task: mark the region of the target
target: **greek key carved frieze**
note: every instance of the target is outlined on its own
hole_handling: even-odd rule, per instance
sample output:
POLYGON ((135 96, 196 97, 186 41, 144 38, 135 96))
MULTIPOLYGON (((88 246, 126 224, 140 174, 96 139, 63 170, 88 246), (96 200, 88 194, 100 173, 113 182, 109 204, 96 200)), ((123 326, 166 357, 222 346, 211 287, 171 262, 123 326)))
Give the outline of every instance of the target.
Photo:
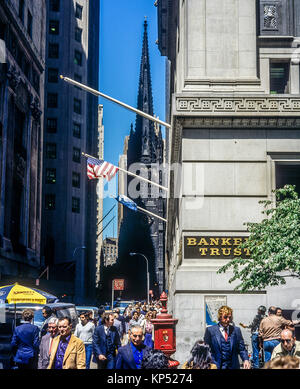
POLYGON ((295 97, 291 98, 267 97, 263 98, 250 98, 246 97, 228 98, 222 97, 218 98, 186 97, 176 97, 176 109, 178 113, 254 113, 264 113, 262 114, 270 113, 274 114, 287 113, 300 113, 300 98, 295 97))

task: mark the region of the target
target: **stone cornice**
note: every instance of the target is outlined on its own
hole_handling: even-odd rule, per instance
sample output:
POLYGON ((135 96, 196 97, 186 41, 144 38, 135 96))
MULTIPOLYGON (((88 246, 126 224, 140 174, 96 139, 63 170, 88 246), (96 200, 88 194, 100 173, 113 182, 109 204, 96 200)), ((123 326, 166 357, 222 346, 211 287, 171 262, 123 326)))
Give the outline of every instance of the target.
POLYGON ((294 117, 263 117, 265 118, 257 117, 229 117, 214 117, 216 118, 208 117, 196 117, 185 117, 181 119, 185 121, 183 123, 185 128, 251 128, 278 128, 300 129, 300 118, 294 117))
POLYGON ((266 117, 299 116, 300 110, 300 97, 288 95, 287 97, 271 95, 257 96, 251 95, 253 96, 204 96, 193 94, 173 94, 173 110, 172 114, 176 116, 235 116, 266 117))

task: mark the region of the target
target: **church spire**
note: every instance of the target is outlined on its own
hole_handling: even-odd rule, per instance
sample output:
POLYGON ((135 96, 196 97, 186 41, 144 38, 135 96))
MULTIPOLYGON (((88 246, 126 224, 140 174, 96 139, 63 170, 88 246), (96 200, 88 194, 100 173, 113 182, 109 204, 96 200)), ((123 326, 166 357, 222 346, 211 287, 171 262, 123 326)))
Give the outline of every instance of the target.
POLYGON ((139 87, 138 94, 138 101, 137 108, 153 116, 153 105, 152 90, 151 79, 150 66, 148 44, 148 35, 147 31, 148 23, 145 17, 144 25, 144 29, 143 44, 140 69, 139 87))
MULTIPOLYGON (((148 24, 145 17, 144 26, 143 43, 141 60, 140 71, 138 94, 137 108, 153 116, 153 104, 152 89, 150 67, 148 43, 148 31, 147 33, 148 24)), ((136 119, 136 133, 141 143, 141 161, 146 163, 151 162, 153 155, 153 144, 155 135, 153 122, 137 114, 136 119)))

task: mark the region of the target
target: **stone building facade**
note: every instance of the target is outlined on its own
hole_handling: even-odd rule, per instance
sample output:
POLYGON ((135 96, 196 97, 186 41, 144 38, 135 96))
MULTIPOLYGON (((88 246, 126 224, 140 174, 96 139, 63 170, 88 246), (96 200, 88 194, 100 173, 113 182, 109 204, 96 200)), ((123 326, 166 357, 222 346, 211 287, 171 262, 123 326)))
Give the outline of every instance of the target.
MULTIPOLYGON (((241 294, 234 289, 237 284, 228 282, 233 273, 217 274, 217 270, 226 263, 233 253, 237 255, 236 246, 248 235, 244 222, 259 222, 262 218, 259 200, 268 199, 274 200, 272 190, 288 183, 297 185, 299 193, 300 133, 299 61, 300 43, 300 0, 176 0, 172 1, 158 0, 159 37, 158 42, 161 54, 168 57, 170 86, 168 94, 169 119, 173 127, 167 136, 169 164, 178 163, 182 168, 183 178, 180 182, 177 170, 170 171, 169 180, 168 222, 166 236, 166 257, 168 273, 169 309, 179 321, 177 327, 177 347, 176 358, 182 362, 186 359, 194 341, 204 335, 205 328, 216 320, 216 311, 220 305, 226 304, 234 309, 234 323, 250 323, 259 305, 275 305, 287 309, 295 309, 295 297, 300 293, 299 282, 290 279, 285 287, 273 287, 241 294)), ((246 343, 250 344, 250 332, 243 330, 246 343)))
POLYGON ((2 0, 0 4, 0 38, 2 50, 2 55, 0 67, 0 276, 3 281, 9 282, 21 278, 29 279, 38 277, 42 265, 40 247, 41 237, 42 177, 42 149, 43 139, 44 85, 46 27, 46 1, 42 0, 38 2, 27 0, 2 0))
POLYGON ((64 1, 52 0, 47 2, 47 20, 46 63, 45 114, 43 179, 43 240, 42 251, 45 258, 45 264, 50 270, 50 278, 70 283, 75 289, 68 291, 74 301, 82 303, 93 300, 96 278, 96 256, 97 180, 88 181, 86 173, 86 159, 80 154, 84 152, 91 155, 98 155, 98 98, 60 80, 60 74, 66 76, 98 90, 99 40, 99 0, 70 0, 64 1))

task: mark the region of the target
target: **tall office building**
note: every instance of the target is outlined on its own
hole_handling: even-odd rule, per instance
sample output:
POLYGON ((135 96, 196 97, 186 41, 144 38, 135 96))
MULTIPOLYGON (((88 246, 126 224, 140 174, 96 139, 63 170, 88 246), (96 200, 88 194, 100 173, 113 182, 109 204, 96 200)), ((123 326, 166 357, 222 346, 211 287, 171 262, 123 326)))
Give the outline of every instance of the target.
MULTIPOLYGON (((165 268, 164 257, 164 236, 165 226, 163 221, 154 217, 150 217, 143 213, 136 213, 127 208, 123 208, 123 219, 120 227, 119 242, 119 262, 127 284, 126 289, 132 296, 144 293, 145 287, 146 264, 141 255, 133 257, 129 255, 130 251, 145 255, 149 263, 150 287, 157 297, 165 288, 164 277, 165 268), (131 268, 137 269, 132 273, 131 268)), ((127 170, 132 170, 133 166, 138 166, 143 176, 160 184, 164 182, 163 170, 159 170, 159 165, 163 164, 163 141, 160 126, 155 126, 153 122, 137 114, 134 130, 132 126, 128 141, 127 160, 127 170)), ((164 218, 165 206, 164 192, 156 187, 142 181, 133 183, 131 175, 126 177, 127 195, 141 207, 159 216, 164 218), (137 194, 133 193, 136 186, 137 194)), ((154 115, 150 65, 148 46, 147 21, 144 21, 144 29, 143 42, 138 90, 138 101, 137 108, 153 116, 154 115)))
POLYGON ((77 303, 93 299, 96 279, 96 228, 97 206, 96 189, 97 181, 88 181, 86 174, 86 160, 80 153, 85 152, 91 155, 98 155, 98 105, 96 97, 62 81, 58 76, 62 74, 98 90, 99 40, 99 0, 65 0, 48 0, 47 5, 47 24, 46 60, 45 117, 43 179, 43 253, 45 257, 45 264, 50 268, 50 278, 64 281, 63 287, 71 286, 68 292, 77 303))
MULTIPOLYGON (((229 283, 232 272, 217 274, 217 270, 234 256, 250 255, 236 248, 249 234, 245 222, 258 222, 262 220, 260 200, 268 199, 275 203, 272 190, 287 184, 295 184, 300 192, 299 166, 300 160, 300 121, 299 74, 300 0, 182 0, 178 1, 158 0, 159 44, 161 54, 168 57, 170 69, 170 84, 168 100, 170 105, 170 115, 168 119, 172 126, 168 136, 169 164, 182 164, 183 176, 181 183, 174 169, 169 176, 168 224, 166 234, 168 266, 169 309, 179 321, 176 329, 177 359, 181 361, 186 360, 194 340, 203 337, 206 326, 217 321, 217 311, 220 305, 230 305, 234 311, 234 323, 249 323, 249 318, 254 316, 259 305, 274 305, 293 310, 297 306, 295 298, 300 293, 299 282, 290 277, 285 287, 270 287, 241 294, 234 289, 239 282, 229 283)), ((243 330, 246 343, 250 343, 249 332, 243 330)))
POLYGON ((45 1, 36 2, 25 0, 2 0, 0 4, 0 153, 0 277, 5 283, 22 279, 30 284, 40 273, 42 263, 40 250, 41 232, 42 150, 43 134, 44 88, 45 51, 46 33, 45 29, 46 15, 46 6, 45 1))
MULTIPOLYGON (((125 172, 119 171, 118 174, 118 194, 121 195, 126 195, 127 197, 127 176, 125 172)), ((121 155, 120 156, 119 161, 119 165, 118 166, 122 169, 127 170, 127 156, 128 146, 129 136, 126 136, 124 142, 123 154, 121 155)), ((118 225, 117 236, 119 236, 121 224, 124 216, 123 207, 119 202, 118 204, 118 225)))
MULTIPOLYGON (((97 188, 97 233, 96 240, 97 238, 96 245, 96 286, 98 286, 100 281, 101 274, 100 273, 101 249, 102 251, 103 237, 102 233, 103 225, 103 179, 102 177, 98 179, 97 188)), ((103 105, 99 104, 98 109, 98 152, 97 156, 100 160, 104 158, 104 136, 103 113, 103 105)))

